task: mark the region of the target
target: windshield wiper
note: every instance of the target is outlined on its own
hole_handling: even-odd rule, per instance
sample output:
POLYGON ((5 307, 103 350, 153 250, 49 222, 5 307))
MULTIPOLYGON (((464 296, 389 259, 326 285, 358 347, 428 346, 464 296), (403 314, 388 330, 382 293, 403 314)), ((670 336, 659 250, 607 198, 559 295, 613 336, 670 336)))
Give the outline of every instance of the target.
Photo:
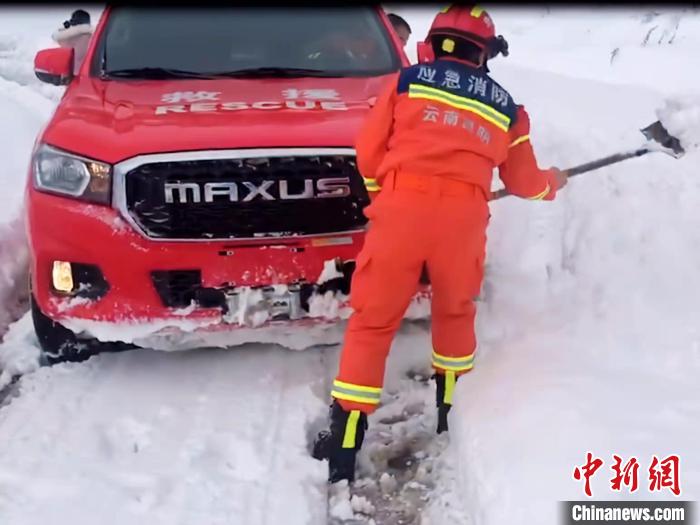
POLYGON ((311 77, 341 77, 341 74, 314 69, 277 67, 260 67, 218 72, 199 72, 169 68, 153 67, 142 67, 103 71, 102 78, 160 79, 173 78, 183 78, 206 79, 246 77, 253 78, 267 77, 288 78, 311 77))
POLYGON ((338 77, 343 76, 337 73, 315 69, 280 67, 257 67, 223 72, 211 73, 211 77, 277 77, 284 78, 307 77, 338 77))
POLYGON ((132 68, 103 71, 103 78, 125 78, 148 79, 183 78, 211 79, 216 77, 210 74, 191 71, 168 68, 154 67, 143 67, 141 68, 132 68))

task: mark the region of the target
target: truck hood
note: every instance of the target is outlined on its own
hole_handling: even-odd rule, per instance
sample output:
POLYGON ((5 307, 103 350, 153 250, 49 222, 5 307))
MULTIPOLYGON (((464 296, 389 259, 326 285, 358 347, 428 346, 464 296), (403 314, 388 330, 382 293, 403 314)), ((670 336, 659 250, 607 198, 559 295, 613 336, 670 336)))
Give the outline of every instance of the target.
POLYGON ((102 161, 113 163, 142 154, 213 149, 276 147, 351 147, 363 118, 390 75, 367 78, 341 78, 184 80, 132 81, 120 80, 104 81, 84 77, 76 79, 69 89, 44 133, 43 141, 56 147, 102 161))

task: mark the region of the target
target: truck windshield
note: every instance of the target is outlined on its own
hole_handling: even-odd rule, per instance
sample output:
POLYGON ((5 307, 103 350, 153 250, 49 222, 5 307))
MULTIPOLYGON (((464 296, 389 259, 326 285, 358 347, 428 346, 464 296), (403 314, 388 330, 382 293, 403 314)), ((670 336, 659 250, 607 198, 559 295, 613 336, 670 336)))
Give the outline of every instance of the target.
POLYGON ((236 8, 161 8, 113 7, 92 61, 92 73, 107 78, 170 78, 175 77, 202 78, 222 76, 377 76, 399 70, 400 60, 376 9, 371 7, 315 8, 298 7, 236 8))

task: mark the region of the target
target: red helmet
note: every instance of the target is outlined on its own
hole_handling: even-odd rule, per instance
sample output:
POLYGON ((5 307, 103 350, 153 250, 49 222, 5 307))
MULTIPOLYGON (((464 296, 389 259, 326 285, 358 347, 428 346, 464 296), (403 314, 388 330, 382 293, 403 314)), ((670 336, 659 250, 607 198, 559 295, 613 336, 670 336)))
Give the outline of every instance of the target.
POLYGON ((495 38, 495 29, 494 24, 491 18, 483 8, 473 5, 453 5, 441 10, 436 16, 429 30, 428 37, 435 35, 453 36, 456 38, 465 38, 473 41, 483 47, 490 40, 495 38))
POLYGON ((449 54, 453 53, 460 43, 465 41, 477 46, 480 50, 485 50, 488 58, 492 58, 500 52, 507 56, 507 44, 501 36, 496 36, 494 21, 484 9, 476 5, 452 5, 443 9, 436 15, 428 33, 427 39, 435 48, 436 43, 440 46, 441 50, 449 54))

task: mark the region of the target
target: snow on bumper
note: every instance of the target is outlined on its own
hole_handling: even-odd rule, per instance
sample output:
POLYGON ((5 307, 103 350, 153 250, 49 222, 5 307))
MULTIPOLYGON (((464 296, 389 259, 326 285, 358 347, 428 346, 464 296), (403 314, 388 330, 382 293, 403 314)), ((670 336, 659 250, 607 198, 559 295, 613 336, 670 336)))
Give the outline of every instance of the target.
MULTIPOLYGON (((234 315, 199 311, 192 307, 175 313, 176 317, 157 319, 141 319, 127 318, 117 321, 103 321, 66 317, 60 319, 60 323, 74 332, 97 338, 102 341, 120 341, 159 350, 172 351, 209 347, 225 348, 252 342, 280 345, 293 350, 302 350, 312 346, 341 343, 343 335, 344 322, 352 313, 347 296, 331 292, 313 295, 310 300, 310 312, 303 317, 293 320, 275 320, 270 318, 270 307, 265 305, 266 298, 257 290, 249 290, 244 301, 234 315)), ((407 321, 424 319, 430 316, 430 293, 425 289, 415 295, 404 317, 407 321)))
MULTIPOLYGON (((364 231, 325 236, 261 241, 219 241, 203 243, 154 243, 138 235, 112 208, 78 204, 74 201, 32 192, 29 207, 30 240, 32 247, 32 290, 42 312, 72 330, 105 341, 119 341, 162 349, 207 346, 229 346, 266 337, 262 331, 278 335, 298 331, 303 335, 313 325, 315 337, 321 337, 351 313, 346 295, 352 264, 363 243, 364 231), (97 267, 108 286, 96 297, 63 297, 52 288, 52 267, 55 260, 97 267), (196 281, 187 284, 194 292, 169 303, 170 286, 183 288, 179 276, 196 273, 196 281), (177 274, 172 279, 166 275, 164 290, 154 273, 177 274)), ((430 312, 425 289, 420 292, 407 314, 408 318, 423 318, 430 312)), ((284 346, 304 347, 309 337, 302 337, 299 343, 292 336, 284 346)))

